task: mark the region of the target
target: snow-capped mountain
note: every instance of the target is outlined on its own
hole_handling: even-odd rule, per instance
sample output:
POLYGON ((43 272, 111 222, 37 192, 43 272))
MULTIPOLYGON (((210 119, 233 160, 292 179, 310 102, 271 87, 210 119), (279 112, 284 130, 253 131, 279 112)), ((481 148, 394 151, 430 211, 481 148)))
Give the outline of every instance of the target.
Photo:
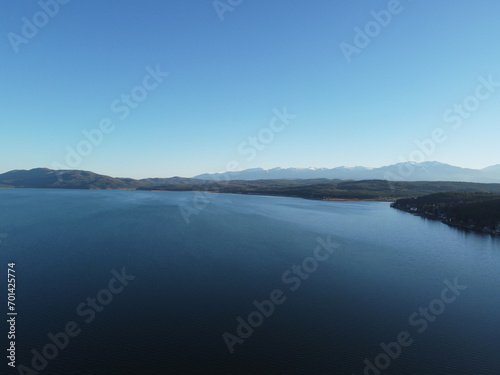
POLYGON ((419 163, 409 162, 374 168, 370 168, 359 166, 354 167, 318 168, 280 168, 266 169, 258 168, 248 169, 236 172, 227 172, 210 174, 206 173, 193 177, 200 179, 250 180, 267 179, 319 179, 317 178, 352 180, 381 179, 399 181, 457 181, 489 183, 500 183, 500 164, 479 170, 458 167, 434 161, 419 163))

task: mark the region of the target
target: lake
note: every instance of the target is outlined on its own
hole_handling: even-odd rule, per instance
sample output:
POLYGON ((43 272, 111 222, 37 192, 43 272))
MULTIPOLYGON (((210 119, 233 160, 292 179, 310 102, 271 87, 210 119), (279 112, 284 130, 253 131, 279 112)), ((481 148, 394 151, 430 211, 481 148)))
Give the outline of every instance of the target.
MULTIPOLYGON (((214 194, 202 202, 199 193, 169 192, 0 189, 0 257, 3 276, 9 263, 16 262, 16 363, 18 371, 9 367, 4 356, 1 373, 29 373, 37 366, 40 374, 60 375, 125 374, 259 374, 263 375, 390 374, 496 374, 500 366, 500 297, 500 239, 462 231, 390 208, 387 202, 330 202, 278 197, 214 194)), ((4 277, 1 303, 7 313, 7 283, 4 277)), ((8 326, 4 319, 1 336, 6 337, 8 326)))

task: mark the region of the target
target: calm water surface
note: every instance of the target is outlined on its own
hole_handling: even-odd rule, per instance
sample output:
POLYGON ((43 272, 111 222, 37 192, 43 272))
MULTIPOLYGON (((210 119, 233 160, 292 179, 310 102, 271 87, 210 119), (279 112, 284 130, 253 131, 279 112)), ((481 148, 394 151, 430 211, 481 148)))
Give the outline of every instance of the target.
MULTIPOLYGON (((17 363, 32 367, 33 349, 40 352, 49 341, 48 334, 61 331, 72 320, 82 331, 51 359, 41 374, 59 375, 126 374, 322 374, 377 374, 375 367, 366 368, 368 362, 381 366, 380 374, 498 374, 500 370, 500 239, 464 232, 390 208, 388 203, 370 202, 354 203, 313 201, 280 197, 214 195, 210 204, 186 223, 179 209, 193 206, 194 193, 156 192, 1 189, 0 194, 0 260, 4 276, 8 261, 16 261, 17 291, 17 363), (231 355, 222 334, 237 335, 238 316, 245 320, 256 308, 252 302, 267 300, 275 289, 282 291, 281 302, 245 339, 234 345, 231 355), (113 270, 122 272, 135 276, 119 294, 106 293, 113 270), (318 238, 338 244, 332 253, 316 264, 312 261, 318 238), (113 298, 106 306, 98 305, 91 322, 87 305, 79 314, 77 307, 98 295, 113 298), (393 359, 384 353, 380 345, 396 341, 401 332, 406 332, 409 345, 393 352, 393 359), (446 280, 467 286, 466 290, 444 294, 449 303, 440 302, 446 280), (309 272, 301 270, 303 278, 298 286, 292 266, 302 266, 305 259, 309 272), (431 307, 425 319, 419 309, 431 307)), ((3 358, 2 373, 19 373, 7 366, 3 358)), ((3 280, 1 297, 6 302, 6 284, 3 280)), ((8 328, 3 321, 2 338, 8 328)))

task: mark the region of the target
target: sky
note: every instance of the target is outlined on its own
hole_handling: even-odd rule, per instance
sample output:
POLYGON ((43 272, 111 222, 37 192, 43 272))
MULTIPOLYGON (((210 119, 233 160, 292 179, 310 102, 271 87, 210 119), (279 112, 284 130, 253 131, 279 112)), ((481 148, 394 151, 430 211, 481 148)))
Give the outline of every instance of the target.
POLYGON ((15 169, 47 168, 58 169, 82 169, 117 177, 189 177, 203 173, 252 168, 365 166, 376 167, 407 161, 435 161, 477 169, 500 163, 498 144, 500 132, 500 21, 500 2, 493 0, 444 0, 437 2, 413 0, 367 1, 239 0, 202 1, 170 0, 46 0, 25 2, 5 0, 0 17, 0 173, 15 169))

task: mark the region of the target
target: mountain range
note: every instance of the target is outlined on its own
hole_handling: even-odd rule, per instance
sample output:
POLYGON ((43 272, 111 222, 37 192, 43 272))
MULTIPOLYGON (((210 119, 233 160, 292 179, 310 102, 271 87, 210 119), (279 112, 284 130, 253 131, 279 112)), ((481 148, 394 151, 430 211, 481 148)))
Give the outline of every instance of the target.
POLYGON ((500 164, 481 169, 475 169, 463 168, 437 162, 426 162, 418 163, 408 162, 375 168, 369 168, 360 166, 356 167, 314 168, 278 168, 268 169, 256 168, 239 171, 197 175, 193 178, 208 180, 248 180, 271 179, 321 179, 319 178, 350 180, 370 180, 379 179, 393 181, 456 181, 486 183, 500 183, 500 164))
POLYGON ((350 180, 359 181, 366 180, 411 181, 438 181, 484 183, 500 183, 500 164, 479 170, 462 168, 436 162, 426 162, 424 163, 403 163, 377 168, 356 167, 352 168, 343 167, 331 168, 276 168, 267 170, 259 168, 243 170, 244 171, 197 175, 193 178, 174 177, 166 178, 150 178, 144 179, 118 178, 97 174, 89 171, 73 170, 62 170, 58 171, 45 168, 37 168, 29 170, 14 170, 0 175, 0 187, 40 188, 121 189, 150 189, 191 190, 202 185, 215 184, 225 181, 280 180, 280 184, 290 185, 288 181, 297 180, 295 184, 303 185, 308 184, 321 180, 324 184, 331 180, 350 180))
POLYGON ((225 180, 223 175, 199 175, 203 178, 184 178, 180 177, 136 179, 128 178, 117 178, 80 170, 54 170, 43 168, 37 168, 29 170, 15 170, 0 175, 0 188, 100 189, 113 189, 171 191, 187 191, 207 193, 221 193, 284 196, 326 200, 380 200, 393 201, 398 198, 415 197, 441 192, 484 193, 493 193, 500 194, 500 183, 491 183, 500 180, 492 178, 498 175, 499 166, 490 167, 480 171, 470 170, 435 163, 424 165, 410 165, 414 168, 412 177, 417 180, 420 175, 422 181, 397 181, 391 174, 403 171, 396 166, 385 167, 382 172, 388 178, 361 179, 368 176, 380 177, 381 172, 376 169, 360 168, 308 169, 273 169, 268 171, 261 169, 253 169, 227 175, 232 178, 239 177, 239 179, 225 180))

